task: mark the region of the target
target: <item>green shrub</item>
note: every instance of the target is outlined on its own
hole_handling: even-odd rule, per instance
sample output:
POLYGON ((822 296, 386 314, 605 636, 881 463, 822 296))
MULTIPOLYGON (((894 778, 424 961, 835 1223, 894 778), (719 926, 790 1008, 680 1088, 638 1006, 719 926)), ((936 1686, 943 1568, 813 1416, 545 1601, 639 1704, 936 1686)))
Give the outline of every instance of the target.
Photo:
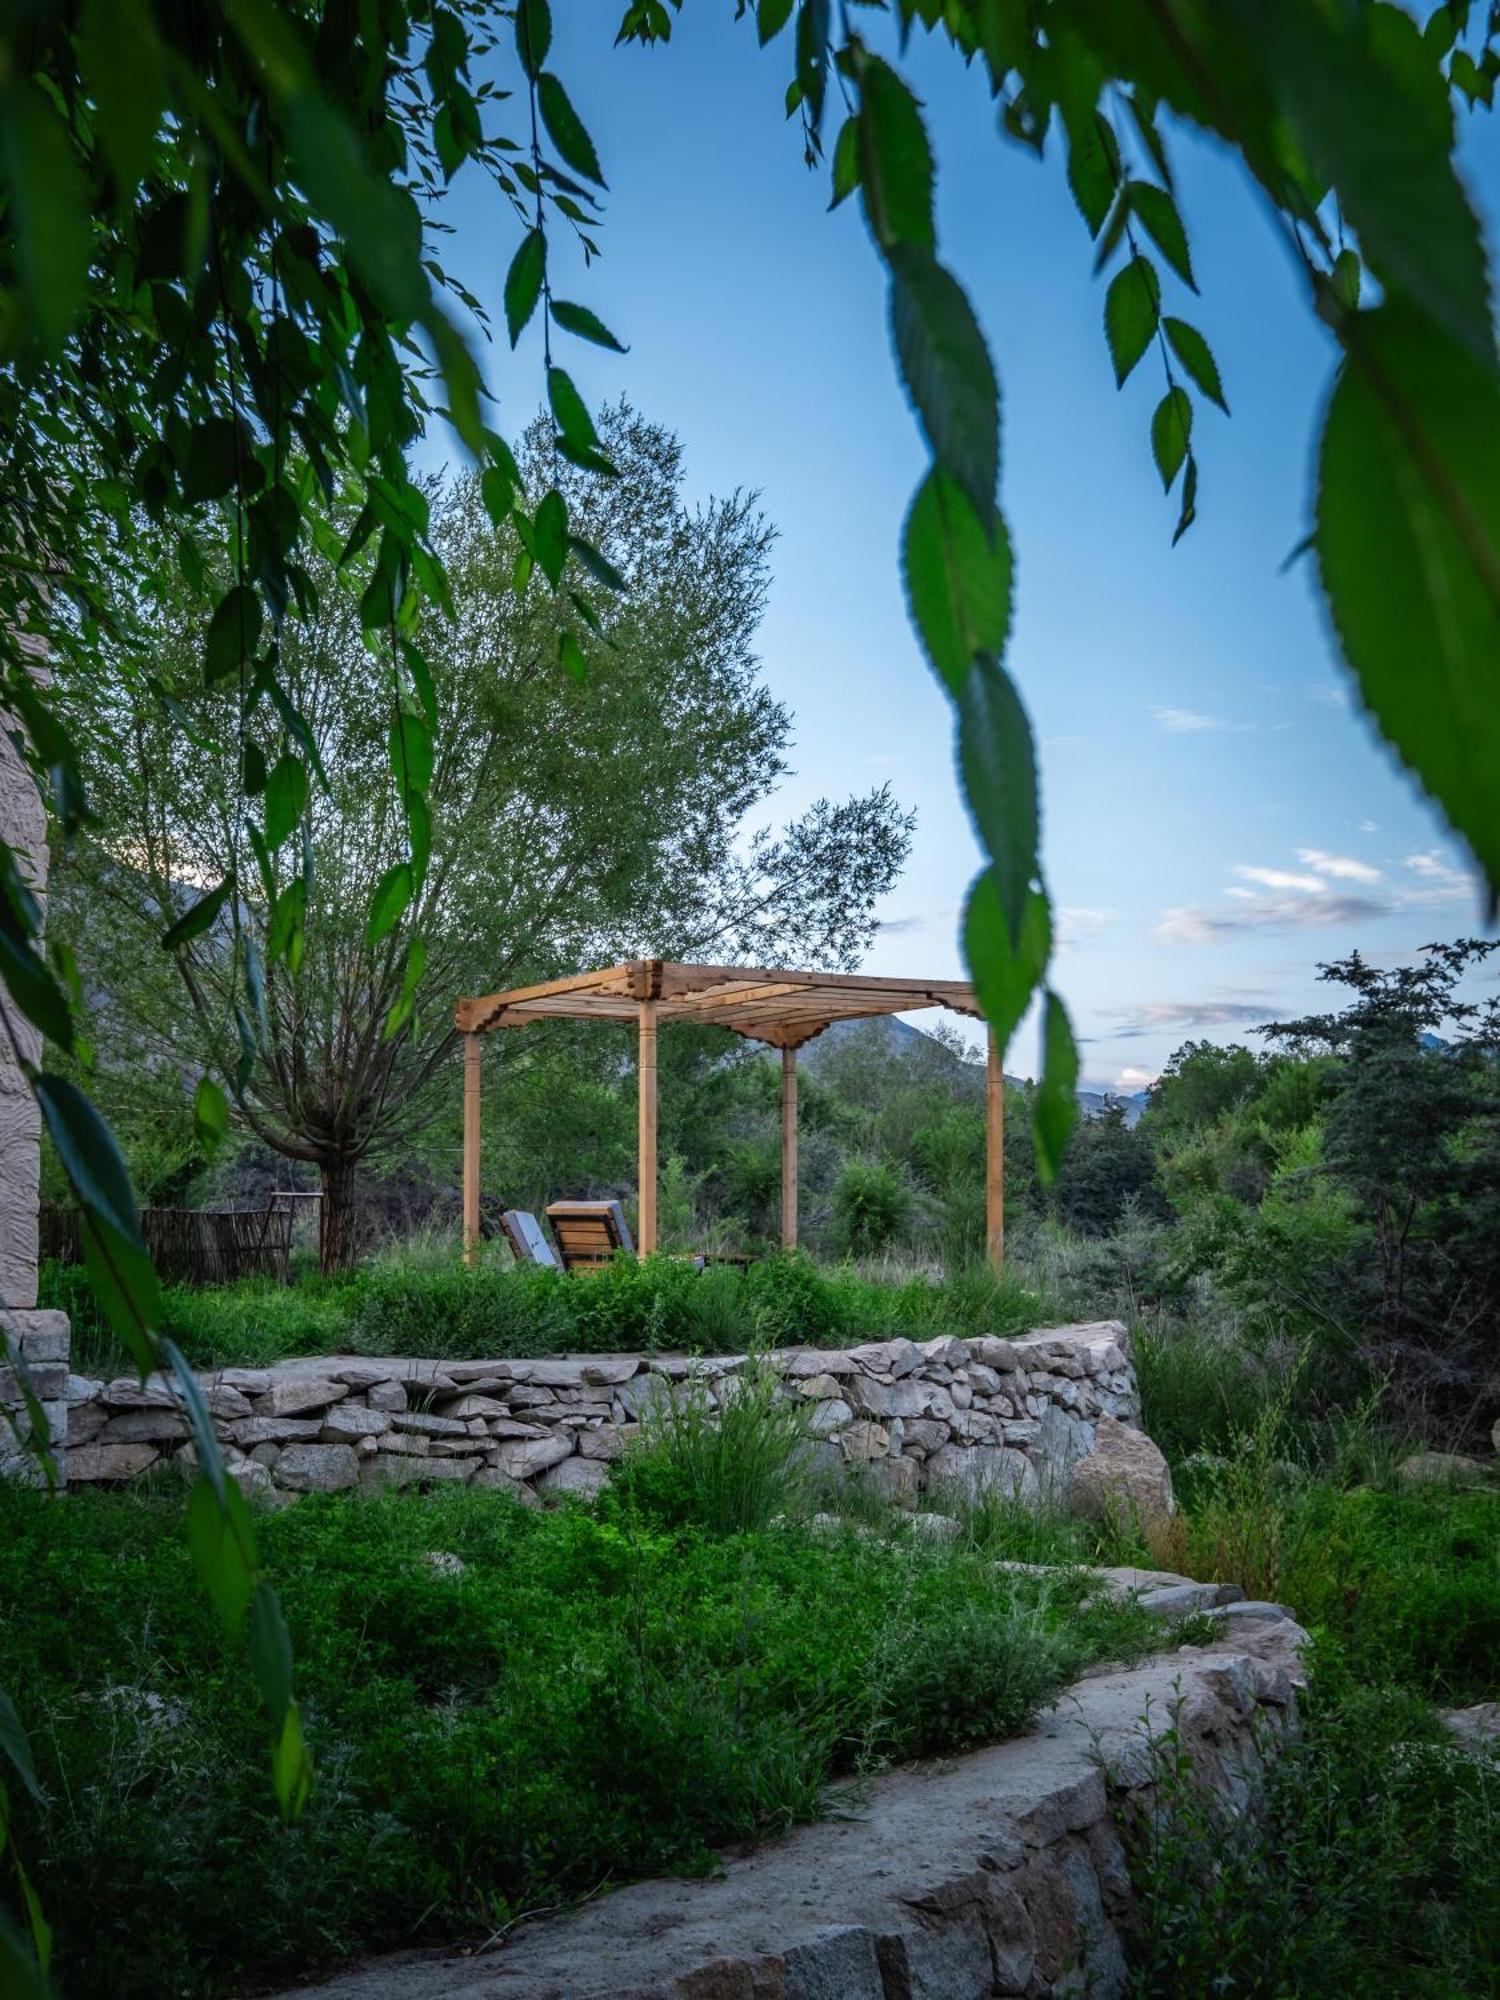
POLYGON ((1245 1349, 1189 1322, 1178 1321, 1156 1330, 1145 1328, 1136 1333, 1133 1348, 1146 1430, 1174 1465, 1196 1452, 1222 1453, 1238 1434, 1249 1430, 1275 1388, 1265 1364, 1245 1349))
POLYGON ((1263 1811, 1226 1828, 1221 1809, 1199 1789, 1172 1718, 1153 1741, 1158 1789, 1154 1807, 1127 1822, 1127 1842, 1142 1920, 1131 1946, 1132 1992, 1147 2000, 1169 1993, 1190 2000, 1226 1992, 1253 2000, 1336 1993, 1374 2000, 1397 1994, 1448 2000, 1500 1992, 1500 1759, 1472 1757, 1419 1740, 1433 1732, 1419 1705, 1400 1692, 1357 1689, 1329 1656, 1305 1701, 1301 1734, 1281 1744, 1269 1767, 1263 1811))
POLYGON ((854 1256, 877 1255, 893 1243, 903 1231, 911 1205, 911 1192, 899 1168, 879 1158, 851 1157, 840 1170, 832 1189, 832 1205, 838 1242, 854 1256))
POLYGON ((658 1377, 658 1396, 642 1413, 640 1432, 627 1454, 617 1482, 622 1498, 640 1507, 657 1523, 671 1528, 694 1527, 716 1534, 752 1532, 768 1527, 776 1517, 795 1515, 805 1494, 809 1412, 804 1406, 781 1396, 780 1378, 762 1362, 737 1375, 715 1379, 694 1375, 677 1384, 658 1377))
POLYGON ((304 1976, 333 1955, 492 1930, 521 1910, 637 1875, 704 1866, 714 1845, 760 1837, 819 1811, 828 1781, 884 1758, 1001 1735, 1051 1694, 1082 1657, 1064 1605, 966 1549, 856 1535, 821 1540, 791 1526, 720 1537, 657 1525, 637 1492, 547 1514, 467 1491, 379 1499, 312 1496, 261 1523, 262 1551, 286 1609, 317 1780, 306 1816, 290 1829, 277 1820, 267 1770, 265 1733, 241 1654, 225 1648, 191 1569, 177 1498, 80 1493, 60 1507, 27 1490, 0 1490, 0 1684, 16 1696, 35 1748, 46 1808, 12 1795, 17 1838, 56 1926, 58 1986, 76 2000, 199 2000, 304 1976), (433 1551, 459 1558, 456 1574, 433 1565, 433 1551))

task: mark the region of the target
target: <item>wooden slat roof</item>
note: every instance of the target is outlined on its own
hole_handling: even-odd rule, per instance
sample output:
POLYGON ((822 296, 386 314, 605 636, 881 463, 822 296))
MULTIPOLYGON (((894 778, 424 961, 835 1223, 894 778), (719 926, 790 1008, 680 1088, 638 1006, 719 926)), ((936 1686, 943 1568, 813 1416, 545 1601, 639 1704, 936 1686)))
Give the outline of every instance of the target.
POLYGON ((795 971, 741 966, 694 965, 654 959, 640 959, 582 974, 457 1002, 454 1022, 461 1032, 472 1033, 517 1027, 545 1017, 635 1019, 643 1001, 656 1001, 658 1022, 683 1021, 722 1026, 773 1046, 797 1047, 836 1021, 942 1007, 979 1018, 980 1010, 972 987, 965 982, 795 971))

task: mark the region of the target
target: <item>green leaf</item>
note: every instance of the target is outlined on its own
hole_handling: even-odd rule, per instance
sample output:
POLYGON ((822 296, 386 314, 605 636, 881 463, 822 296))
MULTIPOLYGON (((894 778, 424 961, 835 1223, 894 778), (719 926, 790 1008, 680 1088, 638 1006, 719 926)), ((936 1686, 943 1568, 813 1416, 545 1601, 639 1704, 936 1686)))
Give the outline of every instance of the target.
POLYGON ((963 290, 926 250, 913 243, 894 243, 887 254, 892 276, 891 312, 895 344, 908 391, 936 459, 965 492, 982 519, 993 510, 999 458, 999 391, 982 333, 963 290))
POLYGON ((515 26, 517 51, 524 73, 533 80, 538 77, 551 45, 552 29, 550 10, 546 0, 518 0, 515 15, 515 26))
POLYGON ((964 922, 964 953, 981 1005, 1003 1053, 1044 975, 1051 951, 1052 932, 1050 907, 1045 893, 1035 889, 1028 896, 1018 943, 1013 946, 994 871, 986 869, 971 886, 964 922))
POLYGON ((43 1071, 34 1078, 33 1090, 55 1150, 77 1198, 127 1240, 140 1242, 135 1199, 127 1170, 108 1127, 86 1095, 68 1079, 43 1071))
POLYGON ((391 725, 388 741, 389 766, 402 793, 412 790, 425 794, 431 781, 434 765, 434 748, 432 735, 423 719, 410 711, 401 710, 391 725))
POLYGON ((156 1355, 150 1335, 160 1319, 160 1290, 154 1269, 137 1233, 125 1236, 85 1207, 80 1218, 84 1257, 96 1299, 110 1325, 143 1373, 155 1364, 156 1355))
POLYGON ((1473 849, 1494 898, 1500 894, 1500 391, 1487 369, 1408 304, 1394 300, 1352 322, 1357 331, 1327 414, 1320 450, 1316 522, 1318 562, 1334 625, 1366 706, 1389 742, 1473 849))
POLYGON ((226 1635, 236 1638, 242 1626, 254 1589, 255 1545, 253 1525, 244 1499, 233 1481, 225 1481, 218 1491, 206 1476, 200 1476, 189 1494, 186 1510, 187 1539, 192 1558, 226 1635))
POLYGON ((428 806, 424 794, 409 789, 404 796, 409 855, 413 872, 414 889, 424 879, 431 852, 431 820, 428 806))
POLYGON ((0 843, 0 940, 0 977, 11 999, 46 1038, 68 1052, 74 1045, 74 1029, 68 1000, 53 973, 28 937, 22 913, 13 907, 8 877, 18 880, 11 852, 0 843))
POLYGON ((504 284, 504 311, 512 349, 516 346, 521 333, 533 314, 542 289, 546 260, 545 238, 540 230, 532 229, 523 239, 512 260, 504 284))
POLYGON ((294 1701, 286 1709, 273 1750, 272 1761, 273 1782, 279 1806, 284 1818, 290 1822, 299 1816, 311 1794, 312 1766, 307 1752, 298 1709, 294 1701))
POLYGON ((292 1700, 293 1678, 293 1657, 291 1641, 274 1589, 265 1580, 256 1582, 250 1599, 248 1639, 252 1670, 258 1690, 275 1727, 279 1729, 292 1700))
POLYGON ((1153 453, 1165 490, 1170 490, 1187 455, 1192 425, 1192 404, 1185 391, 1179 386, 1174 386, 1163 396, 1154 413, 1151 424, 1151 443, 1153 453))
POLYGON ((193 426, 179 469, 182 498, 190 505, 224 497, 236 487, 240 461, 240 436, 237 424, 233 418, 209 418, 193 426))
POLYGON ((1352 248, 1346 248, 1338 253, 1330 274, 1330 282, 1339 301, 1349 312, 1358 309, 1361 290, 1361 263, 1358 255, 1352 248))
POLYGON ((759 43, 764 46, 782 31, 791 15, 795 0, 757 0, 756 18, 759 43))
POLYGON ((1149 183, 1132 181, 1127 188, 1131 208, 1172 267, 1190 288, 1197 289, 1193 274, 1187 236, 1176 204, 1170 193, 1149 183))
POLYGON ((936 242, 933 220, 934 163, 917 100, 901 77, 878 57, 865 57, 858 65, 861 104, 859 115, 860 177, 870 229, 883 249, 897 242, 913 243, 931 254, 936 242))
POLYGON ((309 780, 305 764, 291 752, 281 756, 271 770, 266 783, 264 814, 264 837, 268 852, 275 853, 298 824, 307 805, 309 794, 309 780))
POLYGON ((180 1349, 169 1336, 160 1339, 160 1349, 176 1382, 177 1393, 192 1429, 200 1476, 206 1478, 222 1505, 226 1497, 229 1484, 225 1476, 223 1462, 213 1423, 200 1384, 180 1349))
POLYGON ((380 878, 372 894, 367 927, 367 941, 372 947, 393 929, 411 901, 414 885, 413 871, 409 862, 404 861, 391 865, 380 878))
POLYGON ((413 935, 408 941, 401 989, 398 997, 388 1013, 382 1039, 390 1040, 412 1015, 415 1003, 415 996, 426 967, 426 946, 421 936, 413 935))
POLYGON ((829 209, 837 208, 859 185, 861 176, 860 153, 860 120, 857 113, 846 118, 841 126, 834 146, 832 158, 832 196, 829 209))
POLYGON ((586 405, 569 375, 563 370, 554 366, 547 370, 547 384, 550 408, 555 422, 565 438, 585 449, 599 447, 598 435, 586 405))
POLYGON ((1162 323, 1171 349, 1203 395, 1228 414, 1228 409, 1217 364, 1206 340, 1194 327, 1179 318, 1165 316, 1162 323))
POLYGON ((264 753, 259 745, 251 738, 245 742, 242 761, 242 787, 246 797, 256 797, 264 791, 268 776, 264 753))
POLYGON ((199 1080, 194 1093, 193 1112, 195 1133, 209 1155, 215 1153, 229 1134, 229 1107, 227 1097, 218 1083, 205 1074, 199 1080))
POLYGON ((8 2000, 53 2000, 52 1988, 38 1961, 14 1927, 5 1911, 0 1908, 0 1990, 8 2000))
POLYGON ((1069 144, 1067 167, 1069 186, 1092 237, 1097 237, 1109 214, 1120 179, 1120 162, 1118 146, 1111 128, 1098 116, 1088 120, 1085 130, 1069 144))
POLYGON ((574 534, 569 537, 569 547, 597 581, 612 591, 623 594, 628 590, 627 581, 618 569, 585 537, 574 534))
MULTIPOLYGON (((31 1879, 22 1862, 20 1854, 12 1841, 11 1855, 23 1904, 26 1911, 38 1967, 44 1976, 50 1972, 53 1934, 31 1879)), ((8 2000, 13 2000, 14 1989, 9 1984, 0 1984, 8 2000)), ((3 1827, 3 1815, 0 1815, 0 1827, 3 1827)))
POLYGON ((1003 655, 1011 616, 1012 566, 1009 539, 998 511, 991 509, 988 533, 958 482, 935 466, 921 485, 908 517, 903 542, 903 568, 912 618, 935 669, 955 696, 961 692, 976 654, 1003 655))
POLYGON ((1056 993, 1047 991, 1042 1018, 1042 1073, 1036 1088, 1033 1105, 1034 1148, 1038 1175, 1044 1186, 1055 1180, 1077 1117, 1078 1054, 1066 1009, 1056 993))
POLYGON ((551 306, 552 319, 564 331, 604 348, 620 353, 629 351, 592 311, 577 303, 555 299, 551 306))
POLYGON ((502 527, 509 517, 515 496, 515 489, 507 474, 499 466, 486 466, 481 475, 481 497, 487 513, 496 527, 502 527))
POLYGON ((209 624, 205 641, 205 679, 209 686, 238 672, 243 664, 249 667, 259 642, 262 617, 260 598, 249 585, 235 585, 228 590, 215 609, 209 624))
POLYGON ((305 876, 297 875, 274 898, 266 934, 266 953, 273 965, 284 958, 294 977, 301 963, 308 888, 305 876))
POLYGON ((1034 750, 1029 722, 1013 682, 994 659, 981 654, 971 665, 959 697, 959 764, 971 813, 991 863, 990 873, 1004 914, 1012 950, 1020 951, 1022 928, 1038 869, 1039 807, 1034 750))
POLYGON ((7 262, 13 258, 21 280, 22 328, 44 353, 56 354, 85 301, 91 236, 87 200, 67 130, 48 99, 21 74, 27 60, 18 44, 8 44, 0 96, 0 184, 8 191, 7 262))
POLYGON ((561 493, 554 488, 544 495, 537 507, 532 523, 532 553, 554 590, 558 587, 567 560, 568 546, 567 508, 561 493))
POLYGON ((234 889, 234 878, 231 876, 201 897, 160 938, 161 948, 168 951, 177 950, 210 928, 227 902, 234 889))
POLYGON ((585 682, 588 677, 588 664, 572 630, 564 629, 559 636, 559 662, 565 672, 577 682, 585 682))
POLYGON ((1182 490, 1180 515, 1172 537, 1173 547, 1178 543, 1196 519, 1197 463, 1190 451, 1187 458, 1182 490))
POLYGON ((0 1750, 13 1768, 27 1791, 38 1805, 46 1804, 37 1780, 28 1735, 12 1699, 5 1690, 0 1689, 0 1750))
POLYGON ((1388 291, 1403 291, 1483 367, 1496 373, 1495 342, 1487 261, 1478 221, 1458 175, 1453 154, 1453 110, 1443 76, 1409 14, 1392 4, 1325 9, 1297 0, 1225 0, 1230 14, 1239 21, 1270 81, 1290 130, 1320 179, 1336 188, 1344 218, 1353 228, 1366 261, 1388 291))
POLYGON ((1109 285, 1105 305, 1105 329, 1118 387, 1123 385, 1148 348, 1157 328, 1159 312, 1159 283, 1155 269, 1144 257, 1136 256, 1119 271, 1109 285))
POLYGON ((596 151, 589 135, 574 109, 560 80, 552 72, 545 72, 536 80, 537 104, 548 133, 564 162, 576 172, 601 186, 606 186, 596 151))

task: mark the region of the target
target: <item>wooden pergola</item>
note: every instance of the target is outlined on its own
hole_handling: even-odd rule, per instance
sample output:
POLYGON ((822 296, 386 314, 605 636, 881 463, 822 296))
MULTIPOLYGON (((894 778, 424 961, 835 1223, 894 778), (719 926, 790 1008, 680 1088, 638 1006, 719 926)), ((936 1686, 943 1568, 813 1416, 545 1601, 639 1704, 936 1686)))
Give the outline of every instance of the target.
MULTIPOLYGON (((480 1235, 480 1127, 482 1035, 557 1017, 635 1022, 638 1036, 639 1249, 645 1254, 657 1249, 657 1034, 662 1022, 720 1026, 782 1050, 782 1243, 793 1248, 798 1238, 797 1049, 836 1022, 941 1007, 982 1019, 974 988, 963 982, 685 964, 655 959, 642 959, 534 985, 461 1000, 455 1005, 455 1025, 464 1038, 463 1246, 466 1261, 473 1261, 480 1235)), ((986 1215, 988 1259, 998 1271, 1003 1260, 1003 1081, 1000 1055, 992 1032, 987 1039, 986 1130, 986 1215)))

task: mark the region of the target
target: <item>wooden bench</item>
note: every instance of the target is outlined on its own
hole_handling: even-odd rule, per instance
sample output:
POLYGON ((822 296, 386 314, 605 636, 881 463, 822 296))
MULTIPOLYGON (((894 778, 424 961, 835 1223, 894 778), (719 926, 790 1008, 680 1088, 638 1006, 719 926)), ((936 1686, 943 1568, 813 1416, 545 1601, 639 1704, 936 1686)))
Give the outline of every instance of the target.
POLYGON ((618 1252, 635 1253, 635 1246, 620 1202, 611 1200, 553 1202, 545 1210, 565 1269, 571 1273, 590 1273, 609 1267, 618 1252))

